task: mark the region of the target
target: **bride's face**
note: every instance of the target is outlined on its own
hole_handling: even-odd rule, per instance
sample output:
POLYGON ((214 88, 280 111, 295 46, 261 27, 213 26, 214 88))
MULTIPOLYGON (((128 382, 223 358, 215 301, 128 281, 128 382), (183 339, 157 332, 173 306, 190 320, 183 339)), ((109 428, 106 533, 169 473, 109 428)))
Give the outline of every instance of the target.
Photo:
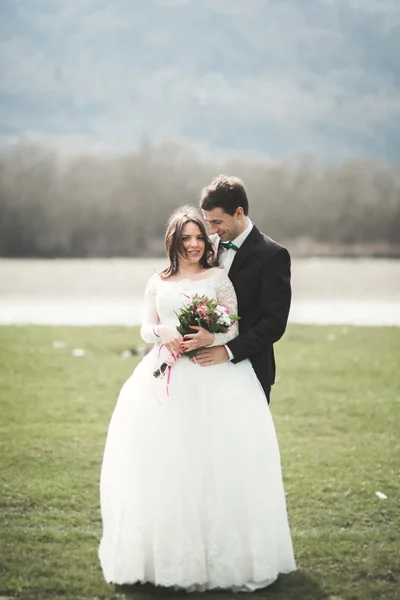
POLYGON ((196 224, 192 222, 185 223, 182 233, 182 241, 186 256, 180 256, 180 260, 193 264, 194 263, 198 263, 201 259, 205 251, 205 241, 200 229, 196 224))

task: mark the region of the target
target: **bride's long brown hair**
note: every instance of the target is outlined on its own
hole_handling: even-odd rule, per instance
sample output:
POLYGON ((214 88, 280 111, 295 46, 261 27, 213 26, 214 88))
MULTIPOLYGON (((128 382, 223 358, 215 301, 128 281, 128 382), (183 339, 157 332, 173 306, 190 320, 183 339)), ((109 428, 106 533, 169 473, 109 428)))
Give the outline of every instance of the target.
POLYGON ((182 237, 184 227, 187 223, 191 222, 198 226, 205 242, 205 251, 199 262, 200 266, 205 269, 212 268, 215 263, 214 251, 206 230, 204 222, 196 208, 189 205, 185 205, 175 210, 170 217, 168 221, 165 237, 165 247, 167 255, 169 259, 169 264, 161 273, 161 277, 165 279, 178 272, 178 263, 179 255, 183 256, 187 256, 182 237))

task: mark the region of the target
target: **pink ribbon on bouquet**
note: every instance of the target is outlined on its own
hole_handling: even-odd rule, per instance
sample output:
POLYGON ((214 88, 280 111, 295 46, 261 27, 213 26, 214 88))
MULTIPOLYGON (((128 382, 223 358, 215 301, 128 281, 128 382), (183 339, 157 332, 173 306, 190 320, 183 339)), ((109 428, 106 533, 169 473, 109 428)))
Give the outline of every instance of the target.
MULTIPOLYGON (((171 376, 171 369, 174 363, 178 360, 179 356, 178 356, 174 354, 169 354, 165 360, 163 362, 167 363, 168 367, 167 368, 167 374, 166 391, 168 398, 169 396, 169 387, 171 376)), ((160 362, 160 357, 161 351, 165 344, 161 344, 161 345, 158 352, 158 359, 160 362)), ((160 364, 159 368, 161 368, 161 362, 159 364, 160 364)), ((161 376, 165 378, 165 374, 161 376)))

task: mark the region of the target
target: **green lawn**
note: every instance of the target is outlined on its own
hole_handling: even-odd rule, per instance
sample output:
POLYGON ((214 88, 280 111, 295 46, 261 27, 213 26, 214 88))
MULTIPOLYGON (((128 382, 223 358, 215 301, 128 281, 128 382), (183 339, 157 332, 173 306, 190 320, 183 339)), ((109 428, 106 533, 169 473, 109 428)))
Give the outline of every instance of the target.
MULTIPOLYGON (((399 482, 400 328, 358 328, 290 326, 283 340, 277 346, 278 380, 273 389, 271 405, 279 438, 290 520, 299 572, 281 578, 272 586, 251 596, 281 600, 315 600, 336 596, 346 600, 394 600, 400 598, 399 482), (377 491, 387 494, 387 499, 378 498, 377 491)), ((119 389, 139 358, 120 358, 121 350, 140 346, 138 329, 116 327, 0 327, 0 400, 1 420, 0 451, 1 482, 0 539, 0 596, 43 600, 57 598, 84 600, 123 598, 175 597, 179 594, 149 587, 117 588, 104 583, 96 554, 101 531, 98 495, 99 473, 107 427, 119 389), (79 357, 70 355, 73 348, 84 348, 86 355, 79 357), (65 347, 53 349, 53 341, 65 341, 65 347)), ((229 593, 192 594, 190 598, 239 598, 229 593)))

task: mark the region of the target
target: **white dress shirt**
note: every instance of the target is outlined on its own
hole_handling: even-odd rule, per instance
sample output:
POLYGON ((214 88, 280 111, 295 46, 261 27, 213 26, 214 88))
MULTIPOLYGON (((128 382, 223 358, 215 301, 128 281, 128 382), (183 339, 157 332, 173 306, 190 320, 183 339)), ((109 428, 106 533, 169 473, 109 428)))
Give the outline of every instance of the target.
MULTIPOLYGON (((223 246, 219 254, 219 265, 223 267, 227 274, 228 273, 235 257, 237 251, 231 248, 227 249, 226 250, 223 246)), ((253 223, 248 219, 248 224, 245 230, 231 242, 240 248, 243 243, 250 233, 253 227, 253 223)))
MULTIPOLYGON (((229 272, 237 251, 231 248, 227 249, 226 250, 223 246, 219 254, 219 265, 223 267, 227 274, 229 272)), ((243 243, 250 233, 253 227, 253 223, 248 219, 248 224, 245 230, 231 242, 238 247, 239 249, 243 243)), ((229 356, 229 360, 233 360, 234 356, 232 352, 226 344, 225 347, 229 356)))

